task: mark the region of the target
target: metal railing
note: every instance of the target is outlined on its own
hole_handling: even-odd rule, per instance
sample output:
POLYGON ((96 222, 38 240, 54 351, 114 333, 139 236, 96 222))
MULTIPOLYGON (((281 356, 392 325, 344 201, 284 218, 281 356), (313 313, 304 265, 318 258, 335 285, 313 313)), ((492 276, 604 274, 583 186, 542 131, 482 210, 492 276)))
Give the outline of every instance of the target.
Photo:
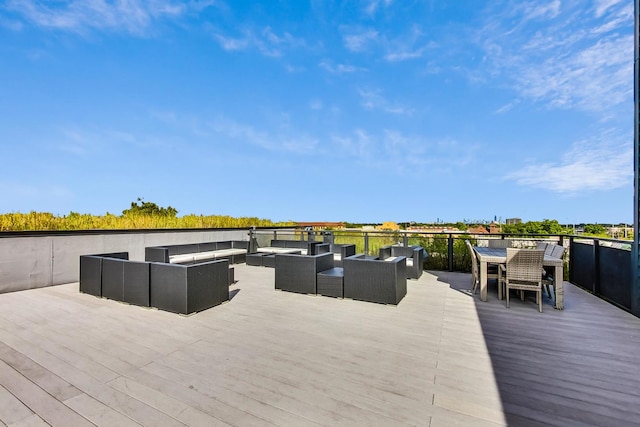
POLYGON ((78 255, 101 252, 118 251, 128 251, 133 259, 144 259, 144 247, 170 243, 185 243, 226 239, 236 235, 240 238, 254 237, 257 245, 268 246, 271 240, 284 239, 317 240, 333 243, 356 243, 357 252, 377 256, 380 248, 391 244, 416 245, 422 246, 429 253, 424 266, 428 270, 441 270, 469 272, 471 268, 471 260, 464 241, 468 239, 474 245, 487 247, 489 239, 513 239, 517 247, 534 247, 539 240, 560 244, 567 248, 565 259, 565 279, 578 286, 640 317, 640 290, 634 288, 632 266, 631 241, 588 237, 576 235, 563 235, 432 233, 410 231, 346 230, 323 231, 289 228, 158 230, 98 230, 53 232, 49 231, 31 232, 0 233, 0 254, 3 260, 3 268, 0 275, 0 292, 13 291, 76 281, 78 273, 78 255))
MULTIPOLYGON (((537 242, 544 241, 565 246, 565 280, 615 305, 640 317, 640 302, 636 296, 640 292, 634 292, 634 283, 632 275, 631 252, 632 241, 588 237, 576 235, 546 234, 476 234, 454 233, 428 233, 409 231, 387 231, 335 230, 331 231, 299 230, 294 233, 297 238, 305 240, 319 240, 338 243, 356 243, 357 251, 370 255, 377 255, 379 247, 391 244, 419 245, 426 249, 429 254, 425 263, 425 269, 470 272, 471 262, 464 240, 470 240, 473 245, 486 246, 490 239, 511 239, 517 247, 535 247, 537 242)), ((278 232, 272 230, 270 236, 277 239, 278 232)))

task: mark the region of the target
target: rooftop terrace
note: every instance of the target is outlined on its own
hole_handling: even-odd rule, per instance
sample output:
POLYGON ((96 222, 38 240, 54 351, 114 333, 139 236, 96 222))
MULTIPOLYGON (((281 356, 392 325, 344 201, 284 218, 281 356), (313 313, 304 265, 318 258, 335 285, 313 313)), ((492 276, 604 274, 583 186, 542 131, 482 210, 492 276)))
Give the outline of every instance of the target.
POLYGON ((468 293, 469 274, 426 271, 418 281, 408 280, 408 294, 397 307, 274 291, 274 269, 237 265, 232 301, 188 317, 79 294, 78 283, 0 294, 0 425, 191 425, 298 425, 414 425, 418 426, 577 425, 620 426, 637 424, 640 417, 640 319, 565 282, 565 310, 558 312, 546 298, 542 314, 532 301, 513 300, 509 310, 496 297, 495 287, 490 287, 488 303, 468 293))

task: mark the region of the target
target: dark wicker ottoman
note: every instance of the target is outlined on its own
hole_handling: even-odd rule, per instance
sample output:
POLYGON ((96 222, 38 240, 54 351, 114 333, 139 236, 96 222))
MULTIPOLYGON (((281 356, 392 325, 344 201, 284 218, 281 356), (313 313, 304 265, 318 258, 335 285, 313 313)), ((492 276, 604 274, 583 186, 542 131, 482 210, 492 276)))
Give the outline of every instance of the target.
POLYGON ((344 270, 340 267, 334 267, 334 268, 317 273, 317 294, 332 297, 343 298, 343 288, 344 270))
POLYGON ((269 254, 265 253, 252 253, 246 255, 246 265, 257 266, 263 266, 263 262, 262 258, 267 255, 269 254))

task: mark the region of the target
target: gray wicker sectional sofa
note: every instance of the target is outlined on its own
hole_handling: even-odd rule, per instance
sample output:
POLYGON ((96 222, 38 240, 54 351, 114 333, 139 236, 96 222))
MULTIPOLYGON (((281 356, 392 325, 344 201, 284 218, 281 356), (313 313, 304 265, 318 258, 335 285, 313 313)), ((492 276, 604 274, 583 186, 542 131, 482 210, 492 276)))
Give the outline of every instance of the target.
POLYGON ((154 307, 159 309, 182 314, 189 314, 215 306, 229 300, 229 281, 230 277, 229 260, 223 259, 187 265, 164 263, 165 262, 129 261, 127 252, 80 256, 80 292, 146 307, 154 307))
POLYGON ((249 241, 221 241, 219 242, 211 242, 187 244, 158 246, 145 248, 145 260, 148 261, 176 264, 198 263, 209 260, 222 259, 228 259, 231 264, 245 262, 247 251, 248 253, 249 241))
POLYGON ((275 254, 282 254, 293 253, 299 251, 303 255, 314 255, 320 253, 330 252, 330 246, 329 244, 316 241, 290 240, 274 240, 271 241, 269 246, 261 247, 256 248, 256 252, 260 253, 275 254))

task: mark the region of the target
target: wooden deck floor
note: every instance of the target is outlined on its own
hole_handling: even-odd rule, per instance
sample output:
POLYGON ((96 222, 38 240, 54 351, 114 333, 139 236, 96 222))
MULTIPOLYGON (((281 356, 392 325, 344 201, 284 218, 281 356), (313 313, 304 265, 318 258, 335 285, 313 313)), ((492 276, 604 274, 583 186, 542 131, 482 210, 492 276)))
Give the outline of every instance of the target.
POLYGON ((273 269, 237 265, 232 301, 189 317, 137 307, 78 293, 78 283, 0 295, 0 425, 201 426, 409 425, 424 426, 572 425, 622 426, 640 424, 640 320, 572 286, 566 285, 566 310, 556 311, 547 300, 541 315, 533 302, 514 301, 508 310, 491 290, 486 304, 468 293, 469 274, 428 272, 418 281, 409 281, 407 296, 397 307, 274 291, 273 269))

